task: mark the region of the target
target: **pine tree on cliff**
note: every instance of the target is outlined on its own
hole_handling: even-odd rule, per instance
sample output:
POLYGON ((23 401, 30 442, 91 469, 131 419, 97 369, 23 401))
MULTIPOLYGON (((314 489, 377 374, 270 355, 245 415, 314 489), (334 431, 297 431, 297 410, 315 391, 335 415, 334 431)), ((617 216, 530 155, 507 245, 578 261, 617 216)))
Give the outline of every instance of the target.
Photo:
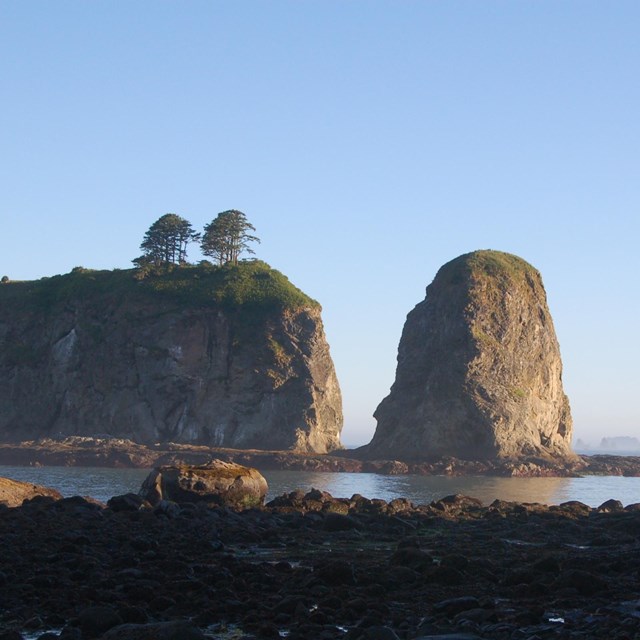
POLYGON ((248 221, 245 214, 237 210, 228 210, 218 214, 214 220, 205 226, 201 244, 203 254, 211 257, 221 265, 228 263, 237 264, 239 256, 244 252, 254 254, 253 250, 248 244, 252 242, 260 242, 259 238, 248 233, 256 228, 248 221))
POLYGON ((200 235, 194 231, 190 223, 185 219, 173 213, 167 213, 153 223, 145 235, 140 247, 144 255, 132 261, 139 266, 152 264, 156 266, 175 264, 183 264, 186 260, 188 243, 199 239, 200 235))

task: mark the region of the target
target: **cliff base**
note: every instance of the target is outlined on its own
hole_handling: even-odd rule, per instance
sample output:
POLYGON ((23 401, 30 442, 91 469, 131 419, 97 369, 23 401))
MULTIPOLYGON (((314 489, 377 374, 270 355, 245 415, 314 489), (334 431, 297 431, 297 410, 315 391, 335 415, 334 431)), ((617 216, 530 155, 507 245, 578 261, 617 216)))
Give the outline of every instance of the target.
POLYGON ((512 460, 489 460, 471 461, 450 457, 442 457, 420 462, 408 462, 391 459, 361 459, 359 449, 344 450, 330 454, 318 454, 283 451, 241 450, 169 443, 146 446, 126 440, 83 437, 69 437, 61 439, 47 439, 11 444, 0 444, 0 465, 35 466, 75 466, 121 468, 151 468, 164 465, 197 465, 206 464, 215 458, 263 470, 283 470, 321 472, 377 473, 387 475, 428 475, 520 477, 575 477, 585 475, 607 475, 640 477, 640 456, 581 455, 566 461, 535 458, 512 460))

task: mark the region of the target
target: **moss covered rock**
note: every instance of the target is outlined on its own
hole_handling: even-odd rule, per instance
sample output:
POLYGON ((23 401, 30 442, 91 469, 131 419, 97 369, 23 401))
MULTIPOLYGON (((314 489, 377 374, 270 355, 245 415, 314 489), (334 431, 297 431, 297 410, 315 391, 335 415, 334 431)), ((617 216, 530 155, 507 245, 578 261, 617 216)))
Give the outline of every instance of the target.
POLYGON ((230 506, 238 508, 245 508, 263 505, 268 488, 265 478, 255 469, 216 459, 205 465, 197 466, 184 465, 159 467, 153 470, 142 485, 140 495, 154 506, 162 500, 167 500, 178 503, 193 503, 202 502, 217 506, 230 506))

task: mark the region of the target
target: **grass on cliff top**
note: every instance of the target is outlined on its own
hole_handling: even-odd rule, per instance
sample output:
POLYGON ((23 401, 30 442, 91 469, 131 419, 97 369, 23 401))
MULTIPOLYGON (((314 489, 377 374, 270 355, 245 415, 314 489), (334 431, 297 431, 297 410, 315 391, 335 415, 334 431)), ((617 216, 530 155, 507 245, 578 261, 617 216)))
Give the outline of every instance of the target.
POLYGON ((474 278, 489 277, 502 279, 506 277, 512 280, 519 280, 527 276, 539 278, 539 272, 530 264, 516 255, 493 250, 480 250, 464 254, 444 265, 439 272, 437 278, 442 278, 449 282, 455 283, 464 281, 470 276, 474 278))
POLYGON ((61 302, 77 299, 88 301, 95 297, 142 297, 175 301, 186 307, 217 306, 229 309, 248 307, 259 309, 296 309, 304 307, 319 307, 318 303, 293 285, 283 274, 261 261, 247 261, 234 265, 217 266, 208 264, 177 266, 140 278, 140 273, 135 269, 121 270, 93 270, 77 267, 70 273, 32 281, 11 282, 0 284, 0 304, 6 303, 32 305, 42 308, 50 308, 61 302))

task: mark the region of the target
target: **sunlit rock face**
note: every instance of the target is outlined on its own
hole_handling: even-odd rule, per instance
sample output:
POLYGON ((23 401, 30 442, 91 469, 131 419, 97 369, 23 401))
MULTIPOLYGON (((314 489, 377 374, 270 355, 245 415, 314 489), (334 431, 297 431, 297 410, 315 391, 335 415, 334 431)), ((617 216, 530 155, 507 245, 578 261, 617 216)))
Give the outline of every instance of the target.
MULTIPOLYGON (((52 299, 51 284, 37 282, 14 291, 6 288, 0 306, 0 440, 21 441, 42 437, 107 435, 142 443, 173 442, 245 449, 295 450, 321 453, 341 448, 342 403, 340 390, 322 325, 320 305, 303 302, 295 306, 219 305, 215 301, 195 302, 187 295, 171 296, 146 289, 121 275, 98 273, 96 286, 82 282, 83 289, 79 294, 63 281, 83 274, 60 276, 64 294, 52 299)), ((255 276, 267 279, 273 273, 265 268, 255 276)))
POLYGON ((573 458, 570 447, 572 424, 569 403, 563 390, 560 352, 540 273, 524 260, 509 254, 493 251, 477 251, 459 257, 443 266, 427 289, 427 296, 408 315, 399 346, 396 379, 389 394, 376 409, 377 428, 373 440, 362 451, 364 456, 406 459, 426 459, 445 456, 473 459, 533 457, 573 458))
POLYGON ((21 506, 23 502, 40 496, 47 497, 57 500, 62 499, 62 495, 57 490, 30 483, 18 481, 2 477, 0 477, 0 503, 10 507, 16 507, 21 506))

